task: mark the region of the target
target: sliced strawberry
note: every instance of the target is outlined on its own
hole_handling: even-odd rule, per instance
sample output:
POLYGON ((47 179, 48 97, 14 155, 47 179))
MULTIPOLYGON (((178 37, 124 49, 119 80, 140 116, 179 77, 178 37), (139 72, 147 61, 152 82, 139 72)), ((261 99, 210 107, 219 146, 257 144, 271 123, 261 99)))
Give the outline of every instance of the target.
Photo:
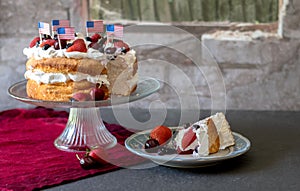
POLYGON ((185 133, 182 139, 182 143, 181 144, 183 149, 185 149, 192 143, 193 143, 196 138, 196 133, 193 132, 193 128, 189 128, 185 133))
POLYGON ((150 138, 155 139, 159 142, 159 145, 161 145, 168 141, 172 136, 172 132, 168 127, 164 126, 157 126, 157 127, 153 129, 150 133, 150 138))
POLYGON ((31 48, 35 46, 36 46, 37 42, 41 41, 40 40, 40 37, 35 37, 30 43, 29 47, 31 48))
POLYGON ((91 150, 89 153, 90 158, 91 157, 98 162, 103 164, 107 162, 105 160, 107 157, 107 155, 104 149, 100 148, 96 148, 98 149, 91 150))
POLYGON ((85 43, 83 39, 78 39, 74 41, 72 46, 71 46, 65 51, 70 52, 76 51, 81 52, 87 52, 86 44, 85 43))
POLYGON ((118 48, 123 48, 127 51, 131 50, 130 49, 128 45, 129 44, 127 44, 123 41, 119 40, 121 41, 118 41, 114 42, 114 46, 118 48))
POLYGON ((96 33, 91 37, 91 41, 94 42, 98 42, 98 41, 101 37, 101 35, 97 33, 96 33))
POLYGON ((47 44, 51 46, 55 46, 54 45, 56 41, 57 40, 51 39, 46 39, 48 40, 44 40, 40 45, 40 47, 42 47, 46 45, 47 44))

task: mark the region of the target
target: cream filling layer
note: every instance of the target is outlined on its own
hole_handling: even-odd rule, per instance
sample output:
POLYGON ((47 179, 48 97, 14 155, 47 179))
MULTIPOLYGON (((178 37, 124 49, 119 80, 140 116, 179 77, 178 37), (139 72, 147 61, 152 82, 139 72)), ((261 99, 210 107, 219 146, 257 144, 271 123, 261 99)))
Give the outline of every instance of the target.
POLYGON ((79 81, 86 80, 90 82, 95 84, 98 83, 101 85, 104 84, 107 86, 111 85, 110 84, 107 78, 107 75, 99 75, 93 76, 86 74, 78 72, 76 73, 70 73, 66 74, 60 73, 46 73, 40 70, 27 70, 24 75, 26 79, 30 79, 35 81, 40 84, 41 83, 47 84, 60 83, 64 83, 70 80, 77 82, 79 81))

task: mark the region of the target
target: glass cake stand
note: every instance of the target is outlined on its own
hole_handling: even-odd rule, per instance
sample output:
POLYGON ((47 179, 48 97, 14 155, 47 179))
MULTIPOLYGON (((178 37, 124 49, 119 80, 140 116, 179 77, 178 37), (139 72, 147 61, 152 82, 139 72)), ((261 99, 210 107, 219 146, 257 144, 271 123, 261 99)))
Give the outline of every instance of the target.
POLYGON ((111 96, 111 98, 107 100, 95 101, 72 101, 66 102, 46 101, 29 98, 26 92, 26 80, 16 83, 9 88, 8 92, 10 96, 20 101, 31 104, 51 108, 70 108, 69 118, 66 127, 59 137, 54 141, 54 145, 61 150, 71 152, 84 152, 88 149, 92 149, 100 147, 107 149, 116 145, 117 141, 116 137, 109 132, 105 126, 102 120, 99 107, 111 106, 114 105, 127 103, 138 100, 150 95, 158 90, 160 86, 159 82, 155 79, 147 77, 141 77, 139 80, 136 90, 129 96, 111 96))

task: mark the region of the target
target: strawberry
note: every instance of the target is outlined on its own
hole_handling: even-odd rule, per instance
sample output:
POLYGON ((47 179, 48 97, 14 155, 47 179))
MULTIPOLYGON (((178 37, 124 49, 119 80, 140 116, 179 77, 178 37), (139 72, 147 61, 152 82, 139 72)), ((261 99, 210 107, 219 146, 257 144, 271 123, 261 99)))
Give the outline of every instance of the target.
POLYGON ((150 133, 150 138, 155 139, 159 142, 159 145, 161 145, 168 141, 172 136, 172 132, 168 127, 164 126, 158 126, 154 128, 150 133))
POLYGON ((48 40, 44 40, 40 45, 40 47, 43 47, 47 44, 51 46, 55 46, 54 45, 56 41, 57 40, 51 39, 46 39, 48 40))
POLYGON ((98 42, 98 41, 101 37, 101 35, 97 33, 96 33, 90 38, 92 42, 98 42))
POLYGON ((76 39, 73 43, 73 45, 69 47, 66 51, 69 52, 77 51, 80 52, 87 52, 86 44, 85 43, 83 39, 76 39))
POLYGON ((181 144, 183 149, 187 148, 191 143, 193 143, 196 138, 196 133, 193 132, 193 128, 189 128, 185 133, 182 139, 182 140, 181 144))
POLYGON ((129 44, 124 43, 126 42, 120 41, 115 41, 114 44, 115 47, 118 48, 123 48, 127 51, 131 50, 130 49, 128 45, 129 44))
POLYGON ((35 37, 30 43, 29 47, 31 48, 35 46, 36 46, 37 42, 41 41, 40 40, 40 37, 35 37))
POLYGON ((106 163, 105 159, 108 157, 104 149, 99 147, 99 148, 91 150, 89 153, 90 158, 91 157, 99 163, 105 164, 106 163))

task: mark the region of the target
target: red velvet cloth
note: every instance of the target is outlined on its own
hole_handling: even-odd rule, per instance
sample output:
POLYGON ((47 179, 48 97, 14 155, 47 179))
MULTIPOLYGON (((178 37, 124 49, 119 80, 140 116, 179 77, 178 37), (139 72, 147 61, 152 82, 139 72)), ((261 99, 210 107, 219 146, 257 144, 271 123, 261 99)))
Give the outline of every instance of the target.
POLYGON ((123 146, 126 138, 133 133, 118 125, 110 124, 106 124, 107 129, 118 139, 119 145, 109 150, 108 150, 110 158, 109 162, 103 163, 102 167, 98 169, 86 170, 82 169, 74 153, 65 152, 56 149, 53 143, 63 130, 67 121, 68 113, 63 111, 55 111, 51 109, 38 108, 28 110, 22 109, 16 109, 0 112, 0 150, 1 154, 0 159, 0 190, 28 190, 39 189, 74 181, 91 176, 115 170, 125 166, 139 163, 144 160, 132 154, 123 146))

